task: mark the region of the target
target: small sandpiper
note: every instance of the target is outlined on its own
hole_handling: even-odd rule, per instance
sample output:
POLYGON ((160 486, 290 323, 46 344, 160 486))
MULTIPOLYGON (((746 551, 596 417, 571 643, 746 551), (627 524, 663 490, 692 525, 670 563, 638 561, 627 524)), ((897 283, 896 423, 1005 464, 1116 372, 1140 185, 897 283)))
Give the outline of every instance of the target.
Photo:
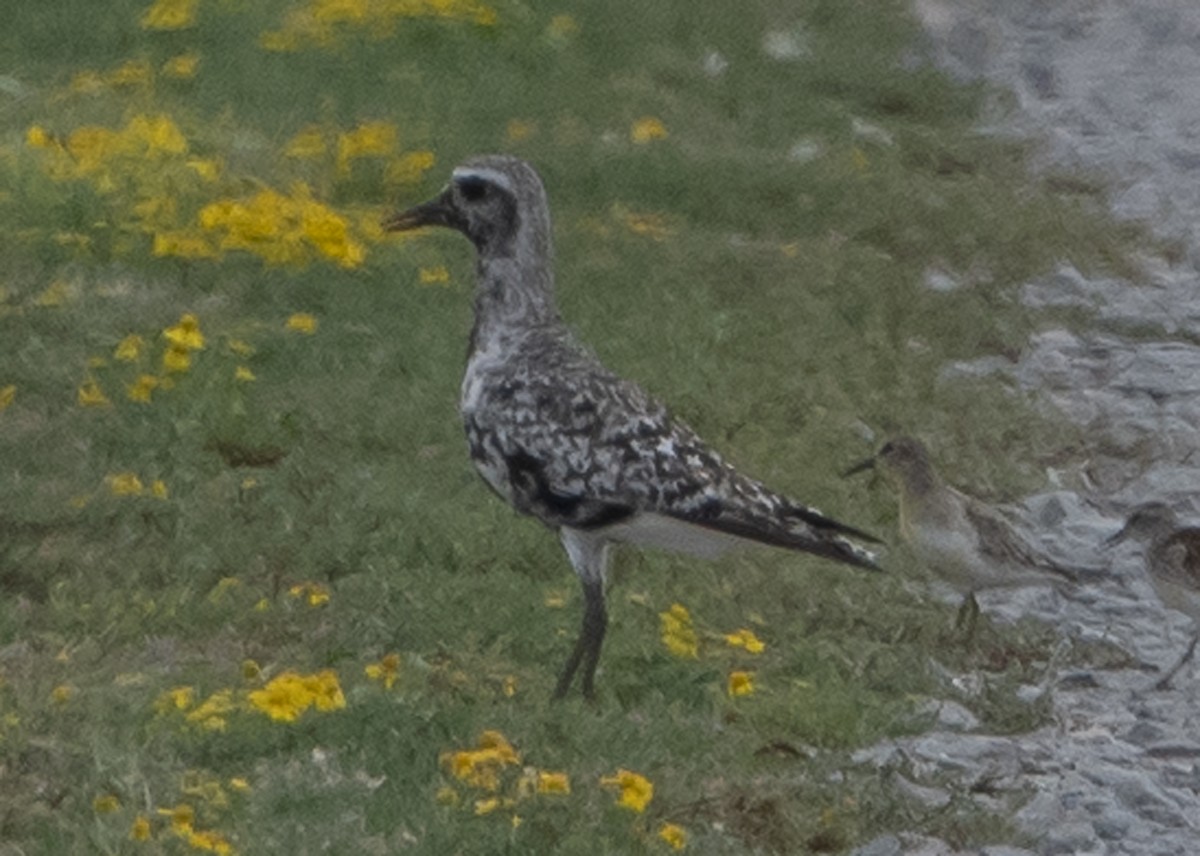
POLYGON ((551 220, 543 183, 533 167, 517 158, 499 155, 475 157, 454 169, 448 186, 436 198, 386 219, 383 226, 395 232, 442 225, 470 238, 477 252, 475 315, 459 406, 473 463, 487 484, 519 512, 535 516, 557 532, 583 587, 584 611, 580 635, 558 679, 554 697, 565 696, 581 664, 583 696, 593 698, 595 672, 607 625, 604 584, 611 544, 621 541, 709 557, 736 545, 755 542, 806 552, 865 568, 877 568, 873 554, 849 539, 878 540, 776 492, 735 470, 638 386, 613 374, 577 341, 561 319, 555 303, 551 220))
POLYGON ((848 476, 877 466, 896 487, 899 499, 901 537, 931 571, 965 597, 958 621, 974 621, 979 608, 973 594, 979 590, 1049 584, 1059 590, 1079 579, 1082 569, 1067 568, 1034 549, 996 509, 947 485, 938 475, 922 442, 903 435, 886 442, 875 455, 844 472, 848 476))
POLYGON ((1195 632, 1182 658, 1154 686, 1160 690, 1168 689, 1172 678, 1193 656, 1200 638, 1200 527, 1179 528, 1177 516, 1171 507, 1161 502, 1149 502, 1134 508, 1123 528, 1105 541, 1106 545, 1113 546, 1128 539, 1145 545, 1144 554, 1149 580, 1164 606, 1184 613, 1192 619, 1195 632))

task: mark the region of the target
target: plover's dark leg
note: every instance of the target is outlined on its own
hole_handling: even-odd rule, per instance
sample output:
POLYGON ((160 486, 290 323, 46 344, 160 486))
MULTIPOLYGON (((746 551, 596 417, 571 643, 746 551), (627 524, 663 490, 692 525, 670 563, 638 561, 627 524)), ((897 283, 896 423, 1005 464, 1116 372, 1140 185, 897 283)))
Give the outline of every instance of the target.
POLYGON ((554 694, 555 699, 563 698, 568 691, 577 668, 583 664, 582 693, 589 700, 594 698, 594 678, 607 626, 607 620, 602 579, 590 580, 584 579, 582 583, 584 598, 584 611, 580 632, 574 647, 565 664, 558 681, 554 694))

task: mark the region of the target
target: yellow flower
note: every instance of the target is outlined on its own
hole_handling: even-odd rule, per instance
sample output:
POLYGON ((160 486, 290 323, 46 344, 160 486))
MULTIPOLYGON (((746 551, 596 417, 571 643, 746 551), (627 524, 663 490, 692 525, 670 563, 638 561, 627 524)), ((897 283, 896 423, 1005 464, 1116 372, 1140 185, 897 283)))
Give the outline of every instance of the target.
POLYGON ((159 695, 154 704, 155 710, 160 714, 164 714, 172 710, 183 711, 189 708, 194 700, 194 688, 190 686, 181 686, 163 692, 159 695))
POLYGON ((248 780, 242 777, 233 777, 229 779, 229 785, 231 789, 240 792, 247 792, 251 790, 251 786, 248 781, 248 780))
POLYGON ((318 583, 308 582, 293 585, 289 590, 289 595, 294 598, 307 597, 308 602, 311 607, 315 607, 323 605, 329 602, 330 596, 328 589, 318 583))
POLYGON ((135 473, 127 471, 108 475, 105 479, 113 496, 138 496, 144 492, 144 487, 140 479, 135 473))
POLYGON ((310 707, 314 706, 320 711, 327 712, 345 707, 345 701, 336 673, 332 670, 326 670, 306 677, 290 671, 277 676, 262 689, 249 693, 248 700, 253 707, 276 721, 290 722, 295 720, 310 707))
POLYGON ((307 334, 311 334, 315 332, 318 325, 318 321, 313 315, 306 313, 295 313, 288 318, 285 324, 286 329, 307 334))
POLYGON ((172 345, 187 351, 204 348, 205 340, 203 335, 199 328, 198 318, 193 313, 185 313, 180 318, 178 323, 164 330, 163 334, 172 345))
POLYGON ((151 839, 151 827, 149 819, 140 814, 135 817, 133 822, 130 827, 129 838, 135 841, 146 841, 151 839))
POLYGON ((109 83, 115 86, 129 86, 149 83, 152 77, 152 70, 149 63, 143 60, 129 60, 116 68, 108 75, 109 83))
POLYGON ((645 116, 635 121, 631 126, 630 137, 635 144, 643 145, 655 141, 665 139, 670 135, 667 128, 657 117, 645 116))
POLYGON ((191 831, 194 821, 195 811, 189 804, 181 804, 171 808, 161 808, 156 811, 159 815, 170 818, 171 827, 174 832, 185 835, 191 831))
POLYGON ((225 731, 227 727, 226 715, 234 710, 235 706, 232 691, 227 689, 213 693, 199 705, 185 715, 186 721, 205 730, 216 731, 225 731))
POLYGON ((74 688, 67 684, 61 684, 53 688, 51 695, 51 699, 57 704, 62 705, 67 703, 73 696, 75 692, 74 688))
POLYGON ((724 638, 727 644, 732 647, 741 648, 752 654, 760 654, 765 650, 765 646, 751 630, 743 628, 732 633, 726 634, 724 638))
POLYGON ((504 678, 503 683, 503 692, 506 698, 511 698, 516 695, 518 686, 518 681, 515 676, 509 675, 504 678))
POLYGON ((738 670, 730 673, 728 680, 727 690, 729 695, 733 697, 748 695, 752 694, 755 690, 754 683, 754 677, 752 672, 738 670))
POLYGON ((259 664, 255 660, 247 658, 243 661, 241 667, 241 672, 243 680, 250 682, 256 682, 262 679, 262 670, 259 664))
POLYGON ((474 813, 477 815, 487 815, 501 806, 501 802, 499 798, 492 797, 475 801, 475 809, 474 813))
POLYGON ((127 397, 131 400, 137 402, 146 403, 150 401, 154 390, 158 387, 160 383, 159 378, 153 375, 145 374, 141 374, 134 383, 127 387, 127 397))
POLYGON ((395 653, 390 653, 381 658, 380 662, 368 664, 364 669, 366 676, 372 680, 381 681, 386 689, 391 689, 398 677, 398 672, 400 665, 400 656, 395 653))
POLYGON ((545 794, 570 794, 571 790, 568 774, 563 772, 538 771, 536 787, 537 792, 545 794))
POLYGON ((0 412, 11 406, 15 399, 16 387, 15 383, 0 387, 0 412))
POLYGON ((256 377, 250 368, 246 366, 240 365, 235 368, 234 376, 236 380, 246 382, 252 382, 256 380, 256 377))
POLYGON ((431 268, 421 268, 419 271, 419 282, 424 285, 431 284, 447 284, 450 278, 449 273, 446 267, 441 265, 431 268))
POLYGON ((232 338, 227 341, 229 349, 240 356, 250 356, 256 351, 251 345, 239 339, 232 338))
POLYGON ((157 479, 152 482, 150 490, 151 495, 156 499, 165 500, 169 497, 169 492, 165 482, 159 479, 157 479))
POLYGON ((72 286, 64 280, 59 279, 54 281, 33 300, 34 305, 46 308, 52 308, 62 306, 74 296, 72 286))
POLYGON ((489 730, 482 733, 478 742, 478 748, 446 753, 441 754, 440 760, 456 778, 465 781, 471 786, 491 791, 497 790, 499 786, 499 774, 505 767, 520 764, 520 756, 499 731, 489 730))
POLYGON ((397 131, 394 125, 382 122, 363 123, 350 131, 339 134, 337 144, 337 168, 340 173, 347 173, 353 160, 364 157, 383 157, 389 155, 395 150, 397 143, 397 131))
POLYGON ((114 351, 114 358, 120 361, 127 362, 132 362, 138 359, 145 344, 141 336, 135 334, 131 334, 122 339, 114 351))
POLYGON ((176 345, 172 345, 163 353, 163 368, 170 373, 180 373, 188 371, 191 366, 191 356, 189 351, 184 347, 176 345))
POLYGON ((143 14, 140 20, 140 26, 144 29, 174 30, 192 26, 195 22, 196 7, 198 0, 156 0, 143 14))
POLYGON ((213 831, 200 831, 190 830, 186 835, 189 846, 195 849, 212 852, 220 856, 231 856, 233 848, 223 836, 213 831))
POLYGON ((33 148, 50 148, 55 145, 53 137, 41 126, 36 124, 29 127, 26 132, 25 140, 27 145, 33 148))
POLYGON ((647 779, 638 773, 623 769, 618 769, 615 775, 600 778, 601 786, 619 789, 618 805, 639 813, 643 812, 653 797, 653 784, 647 779))
POLYGON ((310 125, 299 132, 287 143, 284 149, 285 156, 302 159, 319 157, 325 154, 327 150, 323 132, 318 126, 310 125))
POLYGON ((670 609, 659 614, 661 640, 671 653, 680 658, 698 658, 698 640, 688 610, 680 604, 676 603, 670 609))
POLYGON ((196 52, 187 52, 173 57, 167 60, 162 67, 162 71, 166 76, 181 79, 186 79, 194 76, 198 67, 200 58, 196 52))
POLYGON ((384 180, 392 184, 414 184, 419 182, 427 171, 435 165, 436 160, 433 152, 426 150, 415 150, 404 154, 390 161, 385 169, 384 180))
POLYGON ((505 130, 505 136, 507 141, 511 143, 520 142, 533 136, 536 131, 536 124, 530 121, 513 118, 507 122, 505 130))
POLYGON ((96 796, 93 800, 92 806, 94 812, 100 814, 111 813, 119 810, 121 805, 119 798, 115 795, 111 794, 103 794, 96 796))
POLYGON ((664 841, 672 848, 677 851, 683 850, 686 846, 687 840, 687 833, 683 828, 675 824, 667 822, 661 825, 657 836, 664 841))

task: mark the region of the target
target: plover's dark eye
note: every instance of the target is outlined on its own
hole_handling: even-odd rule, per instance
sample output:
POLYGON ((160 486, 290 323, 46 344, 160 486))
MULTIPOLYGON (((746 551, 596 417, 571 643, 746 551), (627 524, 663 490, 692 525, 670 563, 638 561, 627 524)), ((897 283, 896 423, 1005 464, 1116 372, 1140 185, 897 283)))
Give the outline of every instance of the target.
POLYGON ((482 179, 470 177, 458 180, 459 191, 464 199, 471 202, 479 201, 487 194, 488 186, 487 182, 482 179))
POLYGON ((896 450, 892 442, 889 441, 881 448, 879 454, 882 455, 887 455, 896 450))

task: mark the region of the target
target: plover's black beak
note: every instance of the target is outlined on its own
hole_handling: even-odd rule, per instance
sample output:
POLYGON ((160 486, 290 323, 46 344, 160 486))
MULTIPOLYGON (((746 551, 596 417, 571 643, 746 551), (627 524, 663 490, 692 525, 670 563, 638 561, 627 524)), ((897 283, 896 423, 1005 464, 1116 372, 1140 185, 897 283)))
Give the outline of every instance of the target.
POLYGON ((385 231, 394 232, 408 231, 426 226, 442 226, 452 228, 459 228, 459 219, 457 210, 453 204, 450 190, 448 189, 439 196, 429 201, 386 217, 381 224, 385 231))
POLYGON ((870 469, 874 469, 876 465, 876 458, 873 456, 864 460, 844 471, 841 475, 843 479, 870 469))

